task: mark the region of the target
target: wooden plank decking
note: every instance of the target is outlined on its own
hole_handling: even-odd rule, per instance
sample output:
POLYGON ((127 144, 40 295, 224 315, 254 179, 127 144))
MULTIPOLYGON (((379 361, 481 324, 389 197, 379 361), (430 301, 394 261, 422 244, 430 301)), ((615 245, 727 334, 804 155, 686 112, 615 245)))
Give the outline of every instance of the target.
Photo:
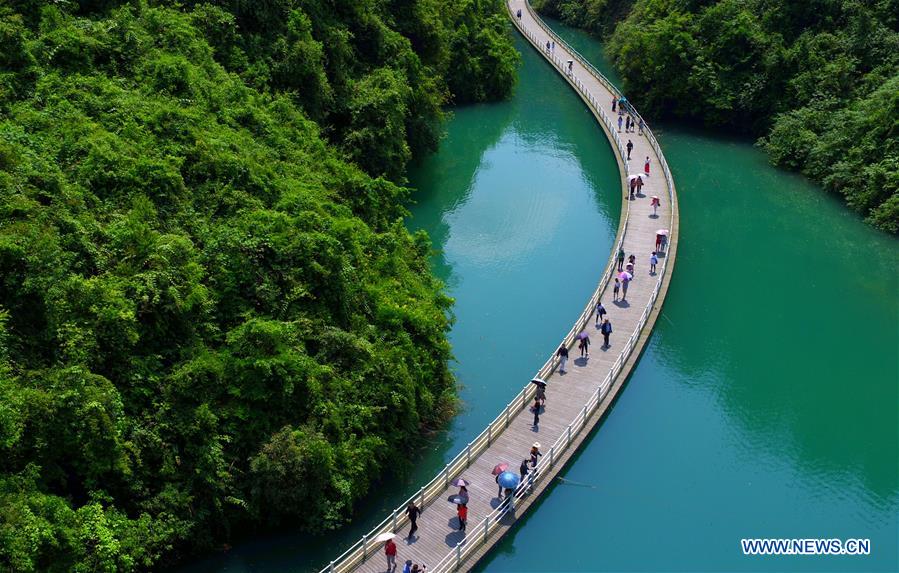
MULTIPOLYGON (((611 284, 601 283, 597 291, 605 305, 614 330, 609 348, 602 348, 602 338, 589 312, 581 316, 567 339, 568 344, 581 327, 588 332, 591 342, 589 357, 580 358, 576 347, 572 348, 567 374, 556 373, 551 362, 539 372, 548 379, 547 402, 538 428, 532 427, 531 393, 523 390, 508 409, 508 425, 501 413, 488 436, 474 444, 476 454, 448 467, 443 480, 420 493, 426 501, 415 540, 403 539, 410 528, 400 513, 397 519, 398 572, 406 559, 429 566, 429 572, 467 569, 474 565, 534 502, 604 414, 622 386, 650 334, 668 286, 676 253, 678 232, 677 203, 672 181, 670 196, 661 156, 649 135, 617 133, 617 115, 611 113, 612 88, 586 66, 576 54, 546 28, 524 0, 507 0, 510 14, 518 29, 571 85, 591 109, 615 149, 622 176, 622 194, 629 173, 643 172, 644 158, 650 157, 651 172, 638 199, 624 201, 618 238, 627 254, 636 254, 635 280, 630 284, 626 302, 612 302, 611 284), (535 440, 543 444, 540 478, 529 495, 522 495, 513 510, 497 515, 500 500, 491 470, 497 463, 506 462, 515 473, 535 440), (458 532, 455 506, 445 500, 459 488, 442 486, 458 474, 471 481, 467 533, 458 532), (664 274, 649 274, 649 258, 658 228, 671 228, 664 274), (634 144, 630 162, 619 151, 629 138, 634 144), (663 202, 654 217, 649 198, 656 194, 663 202), (562 445, 555 451, 552 465, 548 459, 550 446, 561 439, 562 445), (555 42, 554 50, 547 52, 545 42, 555 42), (567 73, 567 60, 573 60, 571 74, 567 73), (485 526, 484 519, 492 514, 491 520, 485 526)), ((383 526, 324 570, 374 572, 387 570, 382 545, 368 541, 378 531, 395 530, 389 515, 383 526)), ((661 257, 657 270, 661 271, 666 260, 661 257)), ((595 302, 592 296, 586 307, 590 310, 595 302)))

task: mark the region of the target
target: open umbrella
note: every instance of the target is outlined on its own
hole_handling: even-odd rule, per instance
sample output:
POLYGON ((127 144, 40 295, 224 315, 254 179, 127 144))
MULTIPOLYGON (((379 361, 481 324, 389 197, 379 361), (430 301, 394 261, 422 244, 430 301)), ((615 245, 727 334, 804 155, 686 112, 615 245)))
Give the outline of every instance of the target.
POLYGON ((492 472, 492 475, 498 475, 502 473, 508 469, 509 465, 506 463, 500 463, 495 466, 492 472))
POLYGON ((461 504, 468 504, 469 500, 469 496, 457 494, 452 494, 447 499, 450 503, 458 505, 461 504))
POLYGON ((619 275, 619 279, 623 281, 629 281, 633 279, 633 275, 631 273, 625 272, 621 272, 619 275))
POLYGON ((451 482, 451 485, 458 487, 467 487, 472 483, 460 477, 459 477, 457 478, 451 482))
POLYGON ((378 535, 374 540, 374 542, 385 542, 395 538, 396 534, 390 532, 386 532, 378 535))
POLYGON ((517 487, 520 482, 520 477, 516 474, 511 472, 505 471, 499 475, 498 481, 499 485, 504 488, 513 489, 517 487))
POLYGON ((582 340, 590 337, 587 331, 582 331, 577 335, 577 339, 582 340))
POLYGON ((644 174, 633 174, 635 175, 631 175, 628 177, 628 181, 631 181, 639 179, 644 176, 642 175, 644 174))
POLYGON ((547 382, 539 378, 535 378, 531 380, 531 383, 536 385, 541 388, 545 388, 547 384, 547 382))
POLYGON ((670 231, 666 229, 660 229, 656 231, 656 234, 659 235, 667 236, 668 235, 670 231))

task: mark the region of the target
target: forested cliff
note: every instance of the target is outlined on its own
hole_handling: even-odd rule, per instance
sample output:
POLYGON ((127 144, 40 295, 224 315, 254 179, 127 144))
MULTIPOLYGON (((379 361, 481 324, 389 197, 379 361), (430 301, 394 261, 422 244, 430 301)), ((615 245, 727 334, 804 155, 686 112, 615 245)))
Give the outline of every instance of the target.
POLYGON ((604 38, 616 69, 620 72, 627 95, 647 115, 700 121, 704 124, 757 136, 775 164, 799 170, 832 191, 842 194, 848 205, 864 215, 870 223, 893 234, 899 232, 899 36, 899 3, 894 0, 806 0, 802 1, 762 0, 534 0, 534 5, 547 14, 589 30, 604 38))
POLYGON ((287 524, 312 532, 340 526, 375 479, 403 470, 420 434, 441 424, 453 410, 455 396, 446 337, 451 303, 428 269, 428 237, 409 234, 402 225, 405 166, 413 156, 436 148, 445 104, 504 98, 513 87, 517 62, 500 0, 224 0, 208 2, 6 0, 0 6, 0 571, 108 571, 152 568, 232 540, 248 530, 287 524))

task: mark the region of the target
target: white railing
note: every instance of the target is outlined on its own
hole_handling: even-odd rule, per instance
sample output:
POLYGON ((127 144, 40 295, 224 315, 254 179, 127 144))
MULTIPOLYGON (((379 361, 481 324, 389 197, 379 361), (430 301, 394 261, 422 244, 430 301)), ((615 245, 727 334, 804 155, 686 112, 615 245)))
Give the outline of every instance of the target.
MULTIPOLYGON (((486 450, 519 412, 525 409, 536 391, 536 386, 528 382, 496 418, 431 480, 416 493, 401 504, 387 517, 323 569, 320 573, 344 573, 352 570, 380 548, 370 541, 382 533, 395 532, 409 523, 404 509, 414 501, 422 510, 448 487, 449 482, 462 473, 479 454, 486 450)), ((582 410, 529 475, 529 482, 519 487, 512 499, 506 499, 496 510, 470 529, 471 533, 433 567, 430 572, 438 573, 456 568, 474 551, 489 538, 490 531, 515 502, 527 493, 556 462, 556 458, 569 447, 572 441, 586 425, 586 421, 608 394, 614 381, 633 350, 658 296, 669 261, 665 256, 653 292, 637 326, 609 372, 582 410)), ((578 78, 567 74, 560 59, 545 50, 534 32, 524 28, 513 15, 516 26, 572 84, 607 130, 607 134, 615 143, 627 175, 626 152, 612 122, 596 99, 578 78)), ((627 203, 616 243, 605 271, 581 314, 559 344, 570 348, 591 317, 597 302, 614 272, 617 252, 623 247, 631 209, 627 203)), ((592 65, 545 25, 527 2, 528 10, 543 30, 568 51, 616 97, 621 93, 592 65)), ((666 180, 671 208, 670 229, 674 220, 674 185, 667 163, 653 134, 644 121, 644 132, 659 159, 666 180)), ((534 376, 544 379, 553 373, 557 366, 555 349, 534 376)))

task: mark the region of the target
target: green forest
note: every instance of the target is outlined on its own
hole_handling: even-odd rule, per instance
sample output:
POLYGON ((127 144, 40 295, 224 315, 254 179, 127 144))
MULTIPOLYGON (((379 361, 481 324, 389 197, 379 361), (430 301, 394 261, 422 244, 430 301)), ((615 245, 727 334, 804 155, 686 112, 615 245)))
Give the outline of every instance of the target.
POLYGON ((875 226, 890 233, 899 233, 899 6, 897 0, 805 0, 799 3, 776 0, 534 0, 534 5, 544 13, 590 31, 603 38, 629 98, 648 116, 700 122, 707 126, 752 135, 768 153, 773 163, 800 171, 845 198, 846 203, 875 226))
POLYGON ((403 227, 406 164, 437 147, 446 105, 505 98, 514 87, 518 61, 501 0, 220 0, 176 3, 148 0, 8 0, 0 4, 0 571, 126 571, 163 567, 196 552, 210 551, 259 529, 285 527, 317 533, 343 525, 374 482, 408 470, 407 452, 453 415, 456 385, 448 368, 451 301, 429 271, 430 240, 403 227))

